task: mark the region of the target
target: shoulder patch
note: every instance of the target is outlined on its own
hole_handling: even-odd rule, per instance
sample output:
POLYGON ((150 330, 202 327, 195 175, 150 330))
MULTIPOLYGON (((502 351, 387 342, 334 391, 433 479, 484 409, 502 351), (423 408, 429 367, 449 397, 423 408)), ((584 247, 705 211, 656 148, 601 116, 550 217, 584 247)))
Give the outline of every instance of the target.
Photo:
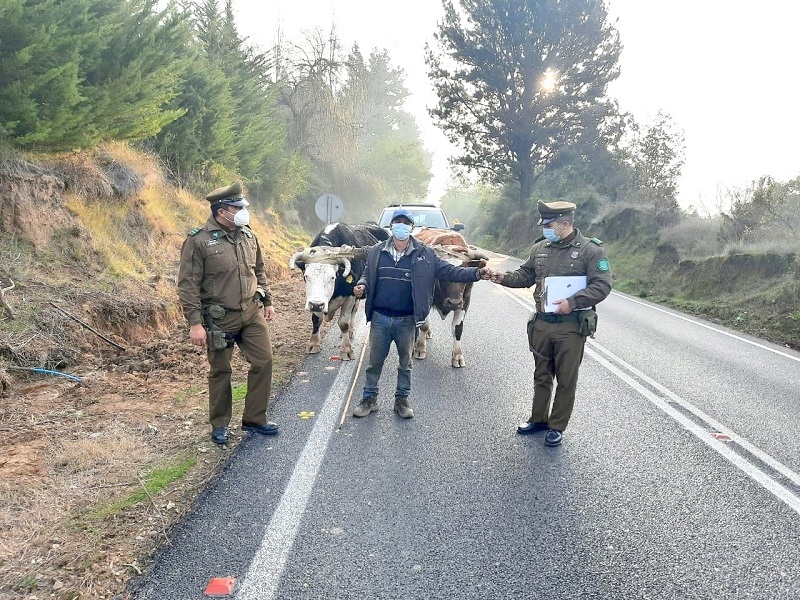
POLYGON ((595 244, 601 246, 603 245, 603 243, 600 239, 596 238, 591 238, 590 241, 595 244))
POLYGON ((189 232, 189 236, 193 236, 202 231, 202 227, 195 227, 189 232))
POLYGON ((607 272, 610 268, 610 264, 607 258, 603 257, 598 260, 597 265, 597 269, 602 272, 607 272))

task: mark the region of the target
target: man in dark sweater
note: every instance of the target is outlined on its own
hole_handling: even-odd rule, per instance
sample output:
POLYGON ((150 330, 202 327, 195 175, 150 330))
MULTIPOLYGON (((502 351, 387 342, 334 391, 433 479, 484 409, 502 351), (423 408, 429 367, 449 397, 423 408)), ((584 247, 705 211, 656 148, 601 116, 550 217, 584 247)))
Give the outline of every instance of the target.
POLYGON ((392 238, 367 249, 367 259, 365 271, 353 291, 357 298, 366 298, 365 312, 367 321, 371 322, 370 337, 370 354, 362 400, 353 412, 353 417, 364 417, 377 410, 378 383, 385 361, 393 341, 398 351, 399 361, 394 409, 402 418, 412 418, 413 413, 408 400, 411 387, 412 354, 417 327, 424 322, 431 308, 436 280, 460 282, 473 282, 491 277, 492 272, 489 268, 455 266, 440 258, 434 250, 410 236, 414 222, 409 212, 401 207, 394 212, 391 221, 392 238))

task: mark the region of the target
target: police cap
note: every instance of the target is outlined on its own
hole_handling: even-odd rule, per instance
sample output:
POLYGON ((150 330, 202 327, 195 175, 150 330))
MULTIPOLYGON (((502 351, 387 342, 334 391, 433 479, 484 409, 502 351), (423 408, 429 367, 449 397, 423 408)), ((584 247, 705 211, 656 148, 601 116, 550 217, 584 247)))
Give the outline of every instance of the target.
POLYGON ((539 200, 537 204, 537 209, 541 216, 536 225, 545 225, 560 217, 574 214, 576 207, 577 206, 573 203, 565 201, 544 202, 539 200))
POLYGON ((243 196, 242 181, 238 181, 229 186, 218 188, 209 193, 205 198, 213 206, 222 203, 233 206, 240 207, 245 207, 250 204, 243 196))

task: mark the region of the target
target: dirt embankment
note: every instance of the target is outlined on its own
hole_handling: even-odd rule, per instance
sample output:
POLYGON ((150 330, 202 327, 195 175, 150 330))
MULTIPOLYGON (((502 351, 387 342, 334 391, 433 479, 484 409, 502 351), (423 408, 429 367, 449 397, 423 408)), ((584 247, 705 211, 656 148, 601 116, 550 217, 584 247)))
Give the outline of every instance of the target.
MULTIPOLYGON (((229 453, 211 443, 207 421, 206 362, 204 352, 189 345, 186 327, 176 302, 175 281, 180 246, 189 229, 206 221, 208 204, 163 182, 153 161, 121 147, 110 147, 99 153, 70 155, 38 163, 17 159, 0 162, 0 287, 11 288, 4 295, 14 318, 0 308, 0 599, 125 598, 127 581, 145 567, 152 550, 169 540, 170 530, 229 453)), ((285 260, 302 239, 283 236, 273 214, 263 213, 254 227, 270 258, 271 285, 278 316, 271 326, 275 361, 273 393, 304 357, 310 321, 303 309, 302 279, 290 276, 285 260)), ((234 385, 240 393, 246 381, 246 365, 235 352, 234 385)), ((240 436, 234 428, 232 445, 240 436)))

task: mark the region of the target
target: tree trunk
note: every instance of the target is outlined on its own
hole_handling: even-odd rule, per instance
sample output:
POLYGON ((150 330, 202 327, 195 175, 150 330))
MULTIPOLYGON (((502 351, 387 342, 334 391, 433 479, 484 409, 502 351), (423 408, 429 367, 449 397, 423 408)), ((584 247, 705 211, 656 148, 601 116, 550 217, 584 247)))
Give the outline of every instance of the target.
POLYGON ((528 207, 532 194, 534 181, 533 166, 529 156, 524 156, 520 158, 519 167, 519 172, 520 194, 518 200, 520 210, 528 207))

